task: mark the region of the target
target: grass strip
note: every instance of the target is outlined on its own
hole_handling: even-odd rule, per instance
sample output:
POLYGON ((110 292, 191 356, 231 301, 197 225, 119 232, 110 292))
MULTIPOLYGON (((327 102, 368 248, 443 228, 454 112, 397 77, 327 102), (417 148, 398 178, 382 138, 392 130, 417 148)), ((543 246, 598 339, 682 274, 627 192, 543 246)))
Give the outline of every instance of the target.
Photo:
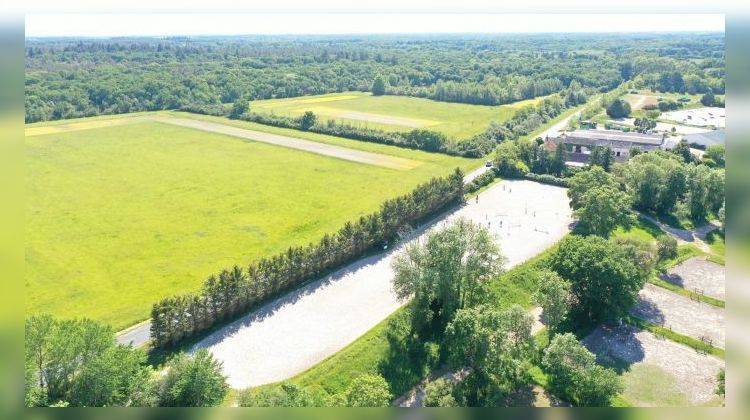
POLYGON ((692 348, 699 352, 706 354, 710 354, 725 360, 725 350, 714 346, 697 339, 677 333, 667 328, 662 327, 658 325, 635 317, 630 315, 627 315, 623 318, 625 322, 642 329, 651 332, 656 335, 687 346, 692 348))
POLYGON ((652 284, 661 287, 670 291, 687 297, 691 299, 712 305, 721 308, 725 308, 725 302, 721 300, 708 296, 696 293, 692 291, 673 284, 656 277, 652 277, 648 282, 652 284))

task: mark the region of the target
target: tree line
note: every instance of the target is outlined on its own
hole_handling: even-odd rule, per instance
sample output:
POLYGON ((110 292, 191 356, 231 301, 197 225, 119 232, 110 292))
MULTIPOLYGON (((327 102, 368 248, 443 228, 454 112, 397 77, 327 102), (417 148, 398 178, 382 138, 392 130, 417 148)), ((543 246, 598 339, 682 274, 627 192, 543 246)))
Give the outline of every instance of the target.
POLYGON ((615 372, 597 365, 594 356, 568 331, 579 324, 619 318, 635 303, 638 291, 651 273, 653 259, 633 257, 640 254, 640 246, 596 237, 573 236, 563 240, 554 253, 527 269, 516 272, 535 290, 531 299, 543 307, 550 340, 534 340, 531 330, 533 319, 520 305, 492 301, 502 297, 491 293, 490 282, 510 282, 502 273, 505 259, 486 227, 461 219, 442 231, 430 233, 425 241, 409 245, 404 253, 394 259, 394 290, 403 299, 411 298, 408 308, 410 322, 408 340, 414 340, 416 348, 438 342, 439 356, 435 365, 460 373, 457 380, 452 382, 438 380, 426 386, 425 406, 514 406, 514 396, 534 383, 530 372, 534 365, 540 366, 548 376, 551 391, 577 405, 586 406, 608 405, 612 396, 621 391, 622 386, 615 372))
POLYGON ((324 235, 318 243, 289 248, 286 252, 253 262, 244 268, 236 266, 207 279, 199 293, 165 298, 153 305, 151 316, 151 336, 154 347, 173 346, 239 314, 244 313, 258 304, 344 265, 371 251, 380 249, 431 215, 463 199, 464 189, 462 172, 457 168, 454 173, 444 178, 435 178, 418 186, 410 193, 384 202, 378 211, 352 222, 348 222, 336 233, 324 235))
POLYGON ((522 76, 499 78, 491 78, 480 83, 474 82, 438 81, 434 84, 429 86, 388 86, 384 88, 387 94, 419 97, 446 102, 455 102, 479 105, 501 105, 556 93, 564 89, 566 85, 559 79, 547 79, 537 80, 533 78, 522 76))
POLYGON ((599 92, 609 90, 626 80, 635 80, 641 85, 663 90, 722 94, 724 81, 724 38, 718 34, 673 34, 668 37, 649 35, 566 34, 553 37, 534 35, 495 35, 380 37, 208 37, 88 39, 30 39, 26 41, 25 104, 26 122, 178 108, 183 106, 229 104, 240 98, 267 99, 350 91, 370 91, 374 80, 381 74, 386 93, 429 97, 436 100, 489 104, 497 104, 559 92, 574 81, 599 92))
POLYGON ((300 130, 363 141, 409 148, 471 158, 481 157, 491 153, 499 142, 509 139, 516 139, 531 132, 569 108, 587 102, 589 92, 576 82, 558 96, 545 98, 535 105, 529 105, 518 110, 510 120, 502 124, 492 122, 485 132, 467 139, 452 139, 439 132, 425 129, 416 129, 406 132, 391 132, 374 128, 360 127, 330 119, 322 123, 312 111, 307 111, 300 117, 291 117, 253 112, 246 98, 239 98, 231 108, 219 105, 192 105, 181 107, 181 111, 197 113, 206 115, 223 116, 267 125, 300 130))

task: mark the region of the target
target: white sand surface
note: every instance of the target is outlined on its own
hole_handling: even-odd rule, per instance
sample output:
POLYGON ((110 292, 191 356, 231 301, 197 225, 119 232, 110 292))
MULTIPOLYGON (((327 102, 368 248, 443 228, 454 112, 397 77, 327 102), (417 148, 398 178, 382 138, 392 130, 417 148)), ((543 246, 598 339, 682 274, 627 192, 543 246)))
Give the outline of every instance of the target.
MULTIPOLYGON (((348 345, 388 316, 406 302, 399 302, 391 288, 393 256, 403 250, 403 243, 386 252, 360 260, 321 280, 312 283, 277 300, 212 334, 194 346, 192 350, 207 348, 224 364, 224 371, 232 388, 242 388, 284 380, 309 368, 348 345)), ((508 258, 508 268, 537 254, 561 239, 569 230, 571 214, 565 189, 523 180, 519 181, 504 181, 481 193, 478 202, 472 198, 465 206, 445 214, 429 225, 414 233, 414 238, 431 229, 441 229, 459 216, 487 225, 495 235, 504 255, 508 258)))
POLYGON ((685 124, 695 126, 713 126, 718 128, 722 128, 726 127, 726 112, 724 108, 712 107, 705 107, 703 108, 691 109, 668 112, 661 114, 660 118, 685 124))

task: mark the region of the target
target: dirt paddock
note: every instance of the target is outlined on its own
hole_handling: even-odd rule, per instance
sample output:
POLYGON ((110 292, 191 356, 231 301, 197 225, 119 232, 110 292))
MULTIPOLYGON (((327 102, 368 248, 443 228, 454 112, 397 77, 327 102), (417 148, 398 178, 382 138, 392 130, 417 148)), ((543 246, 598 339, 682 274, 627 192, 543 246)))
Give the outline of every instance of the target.
POLYGON ((651 333, 627 324, 599 326, 587 337, 583 340, 583 344, 596 355, 599 362, 608 365, 613 365, 622 370, 625 385, 624 398, 632 404, 640 406, 704 405, 717 405, 720 399, 715 393, 718 373, 725 365, 724 361, 713 356, 701 354, 686 346, 658 337, 651 333))
POLYGON ((692 291, 702 291, 705 295, 719 299, 724 300, 725 296, 726 271, 725 267, 707 260, 702 257, 694 257, 683 262, 670 270, 660 278, 666 281, 692 291))
POLYGON ((632 316, 669 328, 675 332, 695 338, 708 337, 713 345, 721 348, 725 348, 725 329, 724 310, 706 303, 695 301, 687 297, 672 292, 668 290, 651 284, 646 284, 639 294, 637 303, 631 311, 632 316))

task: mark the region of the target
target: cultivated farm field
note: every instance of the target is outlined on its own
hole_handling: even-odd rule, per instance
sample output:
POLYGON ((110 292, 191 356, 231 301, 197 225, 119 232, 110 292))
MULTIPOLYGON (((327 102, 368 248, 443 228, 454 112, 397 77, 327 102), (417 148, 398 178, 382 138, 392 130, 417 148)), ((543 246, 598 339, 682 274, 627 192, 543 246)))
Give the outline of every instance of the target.
MULTIPOLYGON (((402 169, 368 164, 156 121, 170 113, 150 113, 155 119, 80 119, 78 130, 60 123, 27 126, 26 149, 27 180, 26 283, 27 313, 45 312, 62 317, 87 316, 122 328, 147 318, 152 304, 162 297, 196 290, 207 276, 236 264, 245 264, 258 257, 279 253, 291 245, 305 244, 339 228, 346 221, 376 210, 383 200, 405 193, 433 176, 447 174, 457 166, 467 170, 479 165, 478 161, 304 133, 305 139, 367 152, 416 163, 402 169)), ((293 136, 300 132, 273 128, 269 134, 293 136)), ((267 127, 243 122, 257 131, 267 127)))
POLYGON ((409 131, 417 128, 428 129, 441 132, 457 139, 464 139, 484 131, 492 120, 500 122, 509 119, 520 106, 532 105, 538 100, 529 100, 501 106, 490 106, 443 102, 420 98, 388 95, 376 96, 362 92, 347 92, 331 94, 281 99, 261 100, 252 101, 250 107, 252 111, 287 116, 298 116, 307 111, 312 111, 323 120, 331 119, 357 126, 396 131, 409 131))

